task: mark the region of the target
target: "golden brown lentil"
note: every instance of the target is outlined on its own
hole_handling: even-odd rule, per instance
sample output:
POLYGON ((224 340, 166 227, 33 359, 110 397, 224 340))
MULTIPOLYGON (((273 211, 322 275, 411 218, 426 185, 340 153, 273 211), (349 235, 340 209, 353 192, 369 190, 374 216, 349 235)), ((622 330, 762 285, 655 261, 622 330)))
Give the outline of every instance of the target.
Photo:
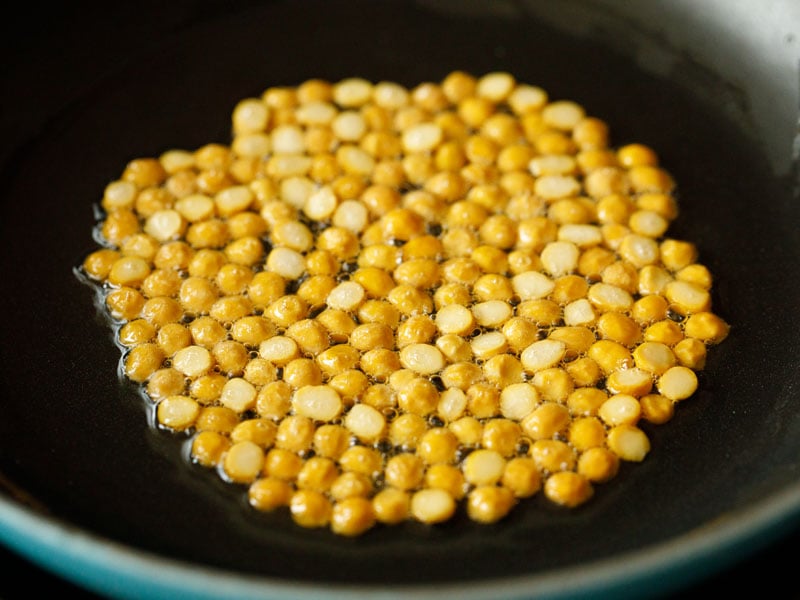
POLYGON ((107 313, 117 323, 125 376, 141 385, 155 405, 158 426, 191 435, 191 460, 246 488, 250 505, 261 512, 286 507, 300 527, 329 527, 336 535, 359 536, 375 526, 413 519, 432 525, 450 519, 462 500, 471 519, 487 524, 503 518, 520 500, 542 492, 549 501, 572 508, 590 500, 596 485, 614 479, 621 461, 643 461, 652 448, 640 421, 659 426, 674 417, 678 404, 695 393, 709 347, 726 339, 730 326, 711 310, 712 276, 693 243, 668 237, 669 223, 678 215, 673 180, 652 148, 638 142, 612 148, 610 127, 576 102, 557 98, 502 71, 475 76, 456 70, 441 80, 412 87, 351 77, 334 83, 314 78, 294 87, 273 87, 235 104, 231 117, 232 140, 130 161, 102 193, 100 233, 104 246, 90 253, 80 265, 88 280, 102 286, 107 313))

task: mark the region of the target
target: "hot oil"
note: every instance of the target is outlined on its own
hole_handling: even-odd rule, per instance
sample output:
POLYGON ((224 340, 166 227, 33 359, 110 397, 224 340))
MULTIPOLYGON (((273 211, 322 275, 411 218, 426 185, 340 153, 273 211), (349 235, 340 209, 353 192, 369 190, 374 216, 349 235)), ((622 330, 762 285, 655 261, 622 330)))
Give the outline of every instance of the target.
MULTIPOLYGON (((646 75, 624 58, 594 44, 566 38, 531 22, 488 21, 465 18, 442 18, 416 14, 393 5, 382 8, 398 26, 377 42, 378 50, 373 56, 356 58, 355 48, 346 41, 342 44, 342 54, 332 57, 328 73, 333 77, 349 75, 356 60, 362 71, 377 78, 390 78, 387 73, 402 73, 408 85, 426 78, 436 80, 452 67, 461 67, 477 73, 506 68, 521 80, 541 85, 557 97, 579 99, 594 115, 606 119, 617 142, 646 141, 657 150, 665 167, 674 173, 679 185, 681 215, 675 225, 676 235, 701 242, 701 259, 709 256, 712 273, 721 262, 718 248, 725 247, 725 235, 720 240, 720 230, 730 225, 742 232, 744 224, 729 217, 730 213, 720 208, 738 204, 729 200, 739 196, 741 177, 735 177, 735 171, 761 173, 757 150, 745 144, 725 118, 708 112, 708 108, 693 99, 680 85, 646 75), (729 141, 724 158, 718 154, 719 140, 729 141), (707 218, 713 216, 719 226, 709 227, 707 218), (698 160, 698 156, 713 156, 715 161, 698 160), (408 63, 413 55, 424 59, 408 63), (684 128, 675 128, 674 123, 686 123, 684 128)), ((260 81, 298 81, 305 67, 290 61, 284 65, 269 65, 276 72, 260 73, 260 81)), ((255 31, 265 24, 256 20, 252 24, 238 23, 236 33, 255 38, 255 31)), ((446 572, 423 569, 422 577, 434 579, 446 576, 446 572)), ((347 40, 348 22, 336 30, 336 40, 347 40)), ((527 570, 512 559, 506 568, 527 570)), ((260 571, 264 566, 250 558, 244 560, 260 571)), ((283 8, 290 18, 302 19, 290 9, 283 8)), ((268 43, 281 44, 280 31, 268 43)), ((763 182, 767 175, 755 175, 750 181, 763 182)), ((325 576, 336 580, 342 575, 329 571, 325 576)), ((539 556, 537 564, 547 564, 548 558, 539 556)), ((325 29, 320 44, 332 33, 325 29)), ((591 544, 579 552, 591 553, 591 544)), ((350 9, 344 7, 343 20, 350 9)))

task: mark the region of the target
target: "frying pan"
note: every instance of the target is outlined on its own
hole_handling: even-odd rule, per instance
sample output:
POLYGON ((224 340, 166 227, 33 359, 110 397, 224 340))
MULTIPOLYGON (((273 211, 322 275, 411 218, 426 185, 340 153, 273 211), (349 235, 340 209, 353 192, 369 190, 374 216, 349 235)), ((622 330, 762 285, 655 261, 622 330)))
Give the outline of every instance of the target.
POLYGON ((0 475, 0 540, 17 562, 55 575, 56 582, 115 598, 295 598, 394 597, 486 598, 651 597, 686 591, 753 558, 763 548, 795 539, 800 513, 800 308, 797 169, 799 6, 791 1, 629 2, 594 1, 424 2, 195 2, 183 0, 169 3, 104 4, 96 12, 70 5, 43 9, 30 2, 4 21, 2 232, 0 475), (641 465, 628 465, 585 506, 567 513, 535 497, 495 526, 477 525, 461 518, 435 528, 414 524, 376 529, 357 539, 341 539, 326 531, 299 530, 283 515, 254 515, 238 491, 187 465, 182 440, 154 429, 142 398, 117 377, 119 353, 91 289, 76 278, 73 269, 93 246, 94 205, 129 159, 229 139, 229 114, 236 101, 273 85, 292 85, 315 76, 334 81, 352 75, 411 84, 439 80, 456 68, 476 74, 502 69, 548 90, 552 98, 574 99, 610 124, 614 145, 637 141, 651 145, 677 181, 681 212, 669 234, 698 243, 701 260, 715 276, 714 309, 733 326, 727 340, 712 349, 697 392, 666 425, 648 430, 654 449, 641 465))

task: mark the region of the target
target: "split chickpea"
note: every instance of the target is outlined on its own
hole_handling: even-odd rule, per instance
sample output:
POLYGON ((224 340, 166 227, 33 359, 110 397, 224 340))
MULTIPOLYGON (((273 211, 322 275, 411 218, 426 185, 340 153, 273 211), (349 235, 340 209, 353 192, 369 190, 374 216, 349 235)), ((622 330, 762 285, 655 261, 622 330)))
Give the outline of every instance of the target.
POLYGON ((231 142, 132 160, 102 192, 99 233, 104 245, 84 258, 82 274, 101 287, 108 316, 117 324, 123 371, 153 402, 158 426, 190 437, 192 460, 247 490, 249 505, 262 512, 285 508, 298 525, 350 537, 411 519, 434 526, 452 518, 461 502, 472 520, 488 524, 501 520, 521 502, 539 493, 558 506, 578 508, 616 476, 622 462, 643 462, 652 449, 645 426, 666 424, 697 390, 709 348, 727 338, 730 326, 711 310, 712 276, 693 243, 668 237, 669 224, 678 215, 673 180, 652 148, 638 142, 610 148, 610 128, 580 105, 498 71, 476 76, 459 70, 412 88, 353 77, 334 82, 314 78, 294 87, 275 87, 236 103, 231 115, 231 142))

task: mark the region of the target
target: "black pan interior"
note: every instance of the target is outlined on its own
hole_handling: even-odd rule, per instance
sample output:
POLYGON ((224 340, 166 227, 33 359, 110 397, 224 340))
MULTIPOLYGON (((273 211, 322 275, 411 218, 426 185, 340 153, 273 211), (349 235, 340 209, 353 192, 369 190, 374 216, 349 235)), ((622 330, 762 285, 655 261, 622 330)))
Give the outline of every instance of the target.
POLYGON ((798 403, 798 207, 789 177, 774 171, 763 150, 738 123, 682 82, 649 74, 617 48, 563 34, 523 15, 513 19, 449 15, 406 2, 328 2, 171 3, 160 17, 133 7, 89 16, 64 7, 52 17, 70 21, 46 49, 46 26, 29 40, 26 55, 74 68, 55 82, 31 77, 12 106, 34 112, 3 120, 10 133, 27 135, 5 150, 2 177, 2 266, 0 380, 4 409, 0 424, 0 470, 7 493, 23 495, 35 507, 88 531, 157 554, 239 572, 293 580, 374 584, 437 583, 530 575, 647 548, 694 530, 754 503, 796 481, 800 434, 798 403), (91 288, 77 279, 73 269, 93 246, 94 204, 130 158, 156 155, 172 147, 193 149, 211 141, 228 142, 229 114, 236 101, 275 85, 293 85, 313 76, 336 80, 353 75, 408 84, 440 80, 454 68, 480 73, 501 69, 545 88, 553 98, 574 99, 610 124, 614 144, 639 141, 653 146, 678 182, 681 211, 669 234, 698 243, 701 260, 715 276, 715 310, 733 325, 729 339, 711 351, 697 396, 681 405, 672 423, 648 430, 654 449, 644 464, 626 468, 584 508, 564 513, 534 498, 496 526, 477 526, 462 518, 434 529, 417 525, 375 530, 356 540, 338 539, 326 531, 297 530, 284 515, 260 515, 248 510, 241 490, 222 485, 209 473, 187 467, 181 439, 152 430, 143 398, 117 377, 119 353, 91 288))

